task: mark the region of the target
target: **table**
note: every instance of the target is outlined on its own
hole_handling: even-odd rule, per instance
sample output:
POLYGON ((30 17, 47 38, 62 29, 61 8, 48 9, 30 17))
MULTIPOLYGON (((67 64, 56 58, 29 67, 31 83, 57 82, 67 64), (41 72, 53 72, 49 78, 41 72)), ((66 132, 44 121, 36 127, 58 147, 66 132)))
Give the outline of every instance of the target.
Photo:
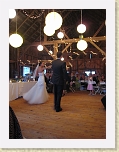
POLYGON ((23 82, 9 83, 9 101, 11 101, 17 99, 19 97, 23 96, 23 93, 25 93, 31 89, 37 82, 38 81, 31 81, 29 82, 23 82))

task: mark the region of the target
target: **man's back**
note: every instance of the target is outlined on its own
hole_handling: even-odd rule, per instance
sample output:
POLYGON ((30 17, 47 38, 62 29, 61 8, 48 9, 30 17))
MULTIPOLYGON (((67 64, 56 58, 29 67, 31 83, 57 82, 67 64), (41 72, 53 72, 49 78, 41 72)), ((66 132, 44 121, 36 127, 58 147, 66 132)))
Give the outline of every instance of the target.
POLYGON ((64 62, 59 59, 55 60, 52 62, 52 68, 53 72, 52 81, 54 84, 62 84, 60 85, 64 84, 64 79, 66 79, 66 62, 64 62))

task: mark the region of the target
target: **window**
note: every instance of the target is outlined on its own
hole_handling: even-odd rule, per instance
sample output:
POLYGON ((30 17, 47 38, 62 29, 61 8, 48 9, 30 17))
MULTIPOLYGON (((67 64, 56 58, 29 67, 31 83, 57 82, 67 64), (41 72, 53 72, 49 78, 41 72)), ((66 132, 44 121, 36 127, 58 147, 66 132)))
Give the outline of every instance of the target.
POLYGON ((30 67, 25 67, 24 65, 23 70, 23 76, 26 76, 26 74, 30 74, 30 67))
POLYGON ((89 74, 95 74, 95 71, 92 71, 88 70, 90 71, 85 71, 86 75, 89 76, 89 74))

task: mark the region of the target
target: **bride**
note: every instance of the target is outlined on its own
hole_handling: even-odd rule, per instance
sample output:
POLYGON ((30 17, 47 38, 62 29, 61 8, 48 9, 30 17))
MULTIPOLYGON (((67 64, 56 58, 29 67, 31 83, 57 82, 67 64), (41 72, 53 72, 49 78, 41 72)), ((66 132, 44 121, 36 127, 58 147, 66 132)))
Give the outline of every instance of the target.
POLYGON ((35 78, 38 74, 39 75, 38 82, 27 92, 23 94, 23 99, 25 100, 30 104, 40 104, 46 102, 48 100, 49 96, 46 89, 46 85, 44 77, 44 62, 40 62, 37 66, 34 72, 34 76, 33 76, 35 80, 35 78))

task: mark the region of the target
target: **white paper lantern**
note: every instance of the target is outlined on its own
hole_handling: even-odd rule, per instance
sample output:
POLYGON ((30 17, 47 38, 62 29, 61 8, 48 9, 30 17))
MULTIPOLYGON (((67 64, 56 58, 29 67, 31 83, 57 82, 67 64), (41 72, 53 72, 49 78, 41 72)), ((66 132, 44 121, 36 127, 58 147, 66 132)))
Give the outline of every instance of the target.
POLYGON ((84 40, 80 40, 79 42, 78 40, 77 47, 80 51, 82 51, 86 49, 88 45, 86 41, 84 40))
POLYGON ((52 55, 53 53, 50 49, 49 53, 52 55))
POLYGON ((62 18, 60 14, 56 12, 52 12, 48 14, 47 15, 45 19, 45 23, 47 26, 51 26, 56 30, 60 28, 62 24, 63 21, 62 18))
POLYGON ((58 38, 62 39, 64 37, 64 33, 61 32, 60 31, 57 35, 58 38))
POLYGON ((42 45, 38 45, 37 49, 40 51, 44 50, 43 49, 43 46, 42 45))
POLYGON ((77 26, 77 31, 80 33, 84 33, 86 30, 86 26, 83 24, 81 24, 77 26))
POLYGON ((9 9, 9 18, 11 19, 15 17, 16 16, 16 12, 15 9, 9 9))
POLYGON ((9 41, 10 45, 14 47, 15 48, 20 47, 21 46, 23 42, 23 38, 18 34, 13 34, 9 37, 9 41))
POLYGON ((64 61, 64 57, 63 58, 62 56, 61 61, 64 61))
POLYGON ((50 26, 45 26, 44 29, 44 33, 48 36, 52 36, 55 32, 55 30, 50 26))

